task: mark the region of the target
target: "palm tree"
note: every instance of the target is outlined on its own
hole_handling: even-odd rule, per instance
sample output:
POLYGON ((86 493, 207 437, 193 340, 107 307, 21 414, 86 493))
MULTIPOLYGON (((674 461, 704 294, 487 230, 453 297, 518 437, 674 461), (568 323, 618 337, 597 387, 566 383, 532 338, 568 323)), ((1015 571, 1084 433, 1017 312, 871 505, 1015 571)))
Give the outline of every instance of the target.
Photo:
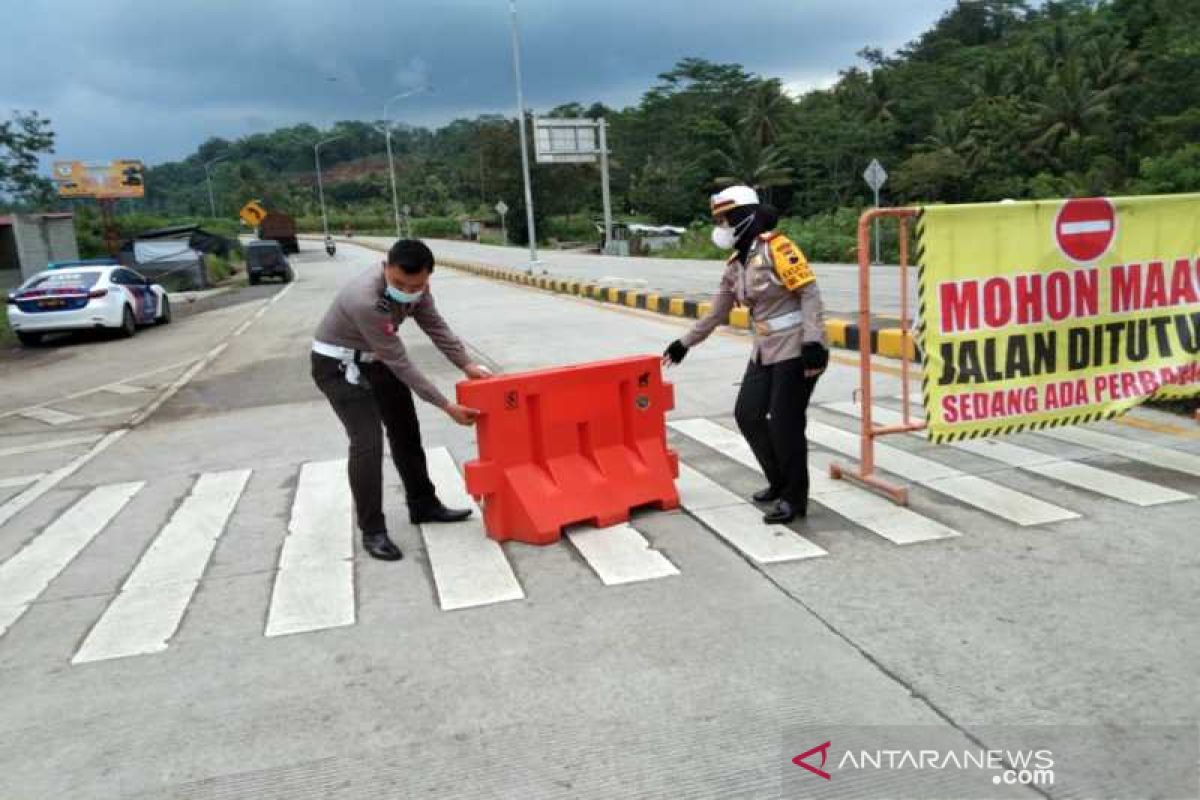
POLYGON ((739 122, 742 129, 747 131, 764 147, 770 146, 778 140, 781 124, 791 102, 790 98, 783 92, 781 82, 777 79, 758 82, 749 94, 749 103, 739 122))
POLYGON ((1034 136, 1030 147, 1049 153, 1056 152, 1065 140, 1077 139, 1089 133, 1100 123, 1108 119, 1112 110, 1112 98, 1118 87, 1098 88, 1086 74, 1078 59, 1073 58, 1066 61, 1049 82, 1041 97, 1034 102, 1034 136))
POLYGON ((715 154, 725 173, 713 180, 718 189, 737 184, 749 185, 761 193, 765 201, 770 201, 772 188, 791 186, 793 169, 788 165, 785 151, 778 145, 761 145, 756 135, 744 133, 740 135, 731 135, 725 147, 717 150, 715 154))

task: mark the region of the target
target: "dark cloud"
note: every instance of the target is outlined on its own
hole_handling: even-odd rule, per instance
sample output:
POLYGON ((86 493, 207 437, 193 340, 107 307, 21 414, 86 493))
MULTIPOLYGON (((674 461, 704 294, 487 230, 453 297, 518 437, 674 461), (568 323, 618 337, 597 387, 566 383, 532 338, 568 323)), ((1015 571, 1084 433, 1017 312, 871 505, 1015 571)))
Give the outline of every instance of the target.
MULTIPOLYGON (((515 112, 508 5, 504 0, 349 0, 340 4, 317 0, 33 0, 5 13, 5 47, 0 50, 0 108, 36 109, 51 117, 58 136, 58 156, 82 158, 141 157, 153 163, 184 156, 209 136, 235 137, 301 121, 325 126, 338 119, 380 118, 385 98, 428 81, 435 91, 394 103, 395 117, 412 123, 436 125, 460 116, 515 112)), ((914 38, 951 5, 953 0, 829 0, 639 0, 521 0, 520 13, 526 104, 538 110, 574 100, 621 106, 634 103, 659 75, 687 55, 743 64, 751 71, 781 79, 796 91, 828 83, 867 45, 893 49, 914 38)))

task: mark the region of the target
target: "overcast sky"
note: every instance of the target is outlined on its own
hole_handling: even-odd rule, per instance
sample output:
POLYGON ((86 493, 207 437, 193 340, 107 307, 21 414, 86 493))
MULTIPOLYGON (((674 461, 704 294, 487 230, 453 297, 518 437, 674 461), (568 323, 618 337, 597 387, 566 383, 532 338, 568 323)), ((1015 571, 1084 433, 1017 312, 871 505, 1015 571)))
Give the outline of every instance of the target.
MULTIPOLYGON (((515 114, 508 4, 505 0, 14 0, 3 14, 3 45, 0 49, 0 112, 35 109, 52 119, 59 159, 141 158, 152 164, 184 157, 210 136, 232 138, 299 122, 326 126, 339 119, 381 119, 383 101, 396 92, 428 82, 434 94, 395 102, 395 118, 415 124, 434 125, 483 113, 515 114)), ((519 0, 526 105, 541 111, 572 100, 628 106, 681 58, 691 56, 742 64, 750 71, 784 80, 793 92, 828 85, 864 45, 892 50, 915 38, 953 4, 951 0, 623 0, 519 0)))

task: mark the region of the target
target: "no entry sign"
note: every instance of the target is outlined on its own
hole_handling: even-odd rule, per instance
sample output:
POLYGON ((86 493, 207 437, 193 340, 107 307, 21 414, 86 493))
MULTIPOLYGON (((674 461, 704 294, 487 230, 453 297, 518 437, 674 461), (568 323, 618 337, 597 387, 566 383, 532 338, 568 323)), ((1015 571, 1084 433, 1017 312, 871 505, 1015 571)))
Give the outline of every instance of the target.
POLYGON ((1116 229, 1116 217, 1113 205, 1107 198, 1085 198, 1068 200, 1060 209, 1055 224, 1055 238, 1060 249, 1067 258, 1078 263, 1090 263, 1101 257, 1112 244, 1116 229))

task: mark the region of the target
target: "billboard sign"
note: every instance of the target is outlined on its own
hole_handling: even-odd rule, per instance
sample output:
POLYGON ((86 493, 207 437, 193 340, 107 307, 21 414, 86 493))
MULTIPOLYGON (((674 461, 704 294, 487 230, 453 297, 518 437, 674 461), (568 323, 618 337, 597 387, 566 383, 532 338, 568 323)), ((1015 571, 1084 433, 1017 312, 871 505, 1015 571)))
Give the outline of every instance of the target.
POLYGON ((536 162, 541 163, 596 163, 600 154, 598 122, 588 119, 558 119, 534 118, 536 162))
POLYGON ((111 161, 56 161, 53 165, 52 179, 57 186, 59 195, 66 198, 88 198, 107 199, 144 197, 144 164, 139 160, 122 159, 111 161))

